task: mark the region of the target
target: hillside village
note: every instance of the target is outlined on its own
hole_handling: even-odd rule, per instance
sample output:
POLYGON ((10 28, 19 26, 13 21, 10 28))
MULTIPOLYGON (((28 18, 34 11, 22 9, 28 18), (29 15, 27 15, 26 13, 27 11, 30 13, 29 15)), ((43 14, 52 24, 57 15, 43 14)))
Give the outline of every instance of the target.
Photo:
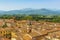
POLYGON ((19 20, 19 21, 12 19, 0 19, 0 40, 60 40, 60 23, 50 22, 41 21, 37 21, 23 20, 19 20))

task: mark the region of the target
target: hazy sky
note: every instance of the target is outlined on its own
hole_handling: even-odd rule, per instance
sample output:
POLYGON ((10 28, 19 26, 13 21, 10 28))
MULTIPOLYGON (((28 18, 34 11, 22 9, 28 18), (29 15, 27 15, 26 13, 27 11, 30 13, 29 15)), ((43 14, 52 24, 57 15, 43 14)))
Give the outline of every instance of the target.
POLYGON ((16 10, 21 9, 28 8, 39 9, 43 8, 52 9, 60 9, 60 0, 0 0, 0 10, 14 10, 18 9, 16 10))

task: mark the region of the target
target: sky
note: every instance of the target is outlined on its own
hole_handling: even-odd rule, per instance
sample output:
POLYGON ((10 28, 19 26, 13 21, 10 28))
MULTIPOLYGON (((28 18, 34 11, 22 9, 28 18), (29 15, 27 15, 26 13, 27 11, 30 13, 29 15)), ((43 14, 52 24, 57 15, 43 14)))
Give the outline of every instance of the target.
POLYGON ((51 9, 60 9, 60 0, 0 0, 0 10, 18 10, 27 8, 38 9, 44 8, 51 9))

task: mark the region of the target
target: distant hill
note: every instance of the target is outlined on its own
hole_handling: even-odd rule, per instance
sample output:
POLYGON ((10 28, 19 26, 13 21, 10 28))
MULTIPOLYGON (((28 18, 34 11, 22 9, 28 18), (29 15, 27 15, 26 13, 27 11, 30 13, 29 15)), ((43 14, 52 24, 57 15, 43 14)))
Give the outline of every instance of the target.
POLYGON ((43 8, 44 9, 34 9, 26 8, 28 9, 17 10, 5 11, 0 11, 0 14, 28 14, 26 15, 31 14, 37 14, 48 15, 60 15, 60 11, 58 10, 56 10, 56 11, 43 8))

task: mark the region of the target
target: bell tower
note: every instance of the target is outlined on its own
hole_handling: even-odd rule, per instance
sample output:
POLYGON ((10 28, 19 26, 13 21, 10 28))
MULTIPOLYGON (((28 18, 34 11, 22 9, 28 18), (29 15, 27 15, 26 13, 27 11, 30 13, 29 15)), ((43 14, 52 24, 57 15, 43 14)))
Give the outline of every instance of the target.
POLYGON ((32 29, 32 25, 31 21, 28 21, 27 32, 27 33, 31 33, 32 29))

